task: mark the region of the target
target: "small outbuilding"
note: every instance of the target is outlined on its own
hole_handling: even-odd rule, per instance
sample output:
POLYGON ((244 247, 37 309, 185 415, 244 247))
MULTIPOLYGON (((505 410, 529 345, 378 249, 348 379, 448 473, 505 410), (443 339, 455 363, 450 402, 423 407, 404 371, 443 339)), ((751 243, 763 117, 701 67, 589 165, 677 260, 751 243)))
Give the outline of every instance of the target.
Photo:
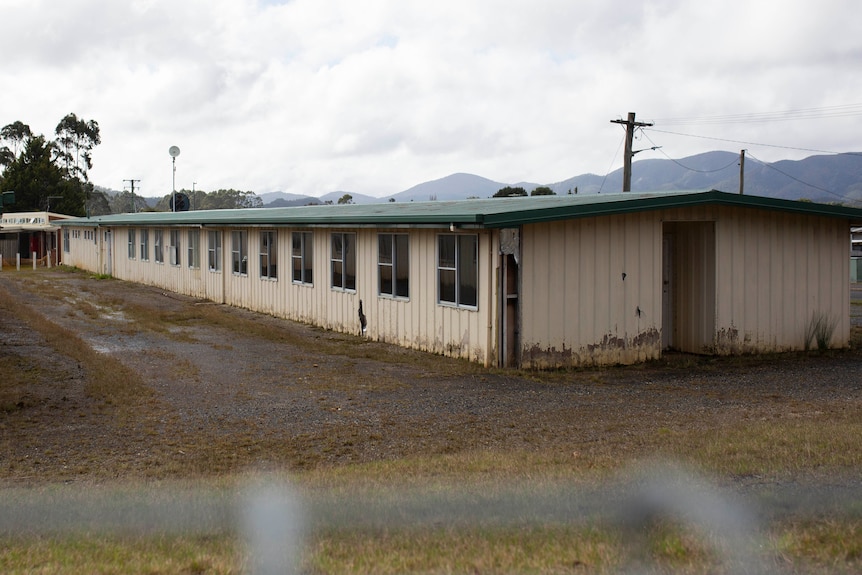
POLYGON ((408 347, 493 365, 541 368, 632 363, 658 358, 668 349, 703 354, 732 354, 803 350, 812 344, 811 328, 818 320, 830 327, 830 347, 848 346, 850 333, 850 228, 862 224, 861 209, 716 192, 619 193, 433 202, 123 214, 63 221, 63 263, 193 296, 408 347))
POLYGON ((72 217, 45 211, 39 212, 5 212, 0 215, 0 256, 5 265, 14 264, 18 258, 31 262, 34 257, 46 265, 56 265, 59 261, 58 249, 59 245, 58 237, 59 229, 56 222, 72 217))

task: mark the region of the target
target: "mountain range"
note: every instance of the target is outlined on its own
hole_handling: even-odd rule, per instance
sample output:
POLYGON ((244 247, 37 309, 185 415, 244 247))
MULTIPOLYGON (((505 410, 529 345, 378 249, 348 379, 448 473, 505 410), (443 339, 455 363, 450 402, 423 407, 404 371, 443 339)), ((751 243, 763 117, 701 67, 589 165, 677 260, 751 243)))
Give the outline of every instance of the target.
MULTIPOLYGON (((804 199, 824 203, 843 203, 862 205, 862 153, 848 153, 811 156, 801 160, 785 160, 766 164, 748 156, 744 160, 744 194, 796 200, 804 199)), ((522 187, 528 193, 540 186, 546 186, 559 195, 572 193, 585 194, 608 193, 622 191, 623 170, 619 169, 604 176, 584 174, 559 182, 542 184, 529 182, 507 183, 495 181, 473 174, 457 173, 435 180, 421 183, 401 192, 381 198, 345 191, 337 191, 318 197, 276 192, 259 194, 265 207, 278 207, 337 202, 348 194, 352 203, 363 204, 386 202, 440 201, 490 197, 505 186, 522 187)), ((735 193, 740 189, 740 154, 722 151, 713 151, 678 159, 646 159, 632 162, 632 192, 715 189, 735 193)))

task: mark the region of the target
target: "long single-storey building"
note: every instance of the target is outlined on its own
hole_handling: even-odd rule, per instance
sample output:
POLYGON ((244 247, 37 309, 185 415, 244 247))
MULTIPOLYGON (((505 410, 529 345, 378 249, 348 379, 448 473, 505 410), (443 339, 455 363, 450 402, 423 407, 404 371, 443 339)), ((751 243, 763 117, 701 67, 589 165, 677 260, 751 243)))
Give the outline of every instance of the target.
POLYGON ((850 331, 850 226, 862 225, 861 209, 714 192, 619 193, 431 202, 123 214, 63 221, 63 263, 168 290, 394 344, 493 365, 538 368, 632 363, 661 357, 663 350, 716 354, 801 350, 809 346, 812 318, 821 317, 834 323, 830 347, 848 346, 850 331))

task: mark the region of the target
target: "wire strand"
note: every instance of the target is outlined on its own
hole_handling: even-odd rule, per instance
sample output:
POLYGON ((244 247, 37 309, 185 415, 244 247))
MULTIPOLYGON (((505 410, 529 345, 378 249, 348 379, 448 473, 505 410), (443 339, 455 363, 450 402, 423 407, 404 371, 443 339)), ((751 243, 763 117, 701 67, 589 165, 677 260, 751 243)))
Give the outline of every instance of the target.
POLYGON ((677 160, 672 158, 663 150, 661 146, 657 146, 653 140, 644 132, 644 137, 652 143, 655 148, 659 150, 661 154, 665 156, 667 159, 686 170, 694 172, 708 174, 722 171, 738 163, 738 159, 735 159, 725 166, 712 170, 701 170, 689 167, 683 164, 677 160))
POLYGON ((666 118, 653 120, 657 123, 665 125, 692 125, 771 122, 843 117, 849 117, 862 116, 862 103, 822 107, 794 109, 769 112, 705 116, 666 118))
POLYGON ((828 194, 842 200, 842 202, 862 203, 862 200, 852 199, 833 191, 802 180, 774 166, 773 164, 767 163, 755 157, 749 152, 747 156, 760 164, 781 174, 790 179, 806 186, 828 194))
POLYGON ((752 146, 765 147, 809 152, 831 154, 841 154, 858 155, 862 156, 861 152, 839 152, 827 150, 778 145, 722 138, 683 133, 653 128, 650 128, 651 131, 656 132, 680 136, 719 141, 727 142, 752 146))
POLYGON ((606 172, 599 189, 597 193, 601 193, 608 176, 610 173, 612 167, 616 161, 617 156, 619 155, 619 151, 623 144, 625 140, 625 133, 622 139, 621 139, 617 149, 614 155, 610 165, 606 172))

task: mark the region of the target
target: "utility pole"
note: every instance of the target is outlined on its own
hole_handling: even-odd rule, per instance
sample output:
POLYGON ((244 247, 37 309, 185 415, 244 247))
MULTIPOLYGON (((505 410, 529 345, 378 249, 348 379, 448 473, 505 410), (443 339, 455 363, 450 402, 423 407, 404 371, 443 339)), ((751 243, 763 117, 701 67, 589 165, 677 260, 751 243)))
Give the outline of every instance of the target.
POLYGON ((611 123, 621 124, 626 126, 626 139, 624 157, 623 188, 623 192, 631 192, 632 160, 634 153, 632 150, 634 134, 635 129, 645 127, 652 126, 652 123, 638 122, 635 121, 635 113, 629 111, 627 120, 611 120, 611 123))
POLYGON ((745 153, 745 149, 740 150, 740 159, 739 164, 740 168, 739 179, 739 194, 743 196, 744 190, 744 175, 745 153))
POLYGON ((131 187, 131 212, 134 213, 136 212, 134 194, 135 187, 135 183, 142 181, 139 179, 127 179, 123 182, 129 182, 131 187))

